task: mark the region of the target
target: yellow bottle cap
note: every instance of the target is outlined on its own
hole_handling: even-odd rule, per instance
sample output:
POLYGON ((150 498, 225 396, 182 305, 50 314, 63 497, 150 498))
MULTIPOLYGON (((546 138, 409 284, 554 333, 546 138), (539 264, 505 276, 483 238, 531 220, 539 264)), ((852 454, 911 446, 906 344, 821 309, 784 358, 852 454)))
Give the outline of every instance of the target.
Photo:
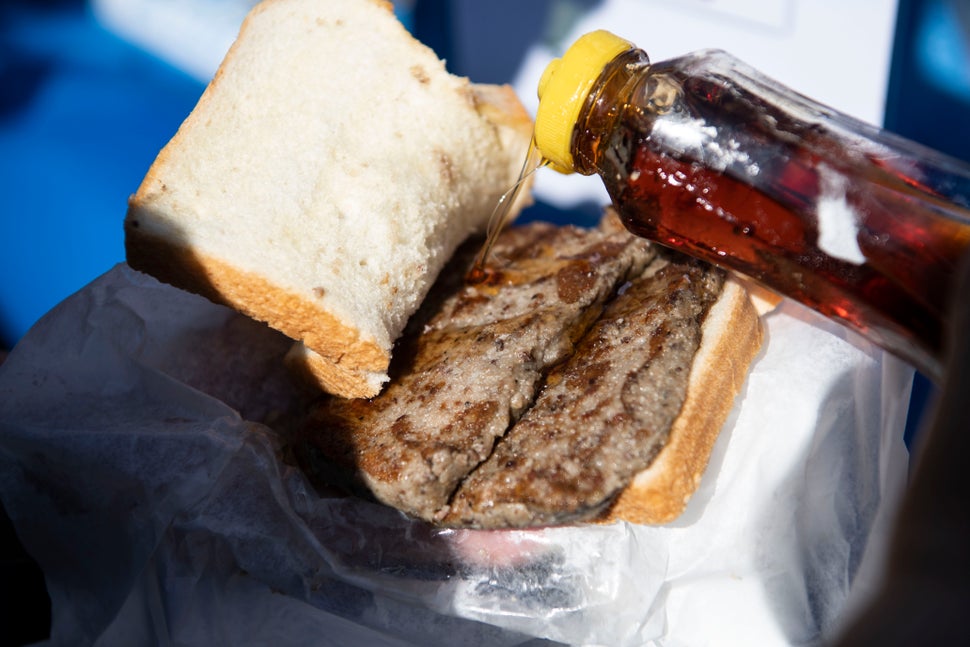
POLYGON ((536 145, 543 157, 549 160, 555 169, 564 173, 572 173, 574 169, 571 147, 572 134, 585 100, 604 67, 619 54, 633 48, 633 44, 603 29, 582 35, 565 53, 562 58, 551 61, 546 68, 538 84, 539 103, 535 123, 535 133, 536 145))

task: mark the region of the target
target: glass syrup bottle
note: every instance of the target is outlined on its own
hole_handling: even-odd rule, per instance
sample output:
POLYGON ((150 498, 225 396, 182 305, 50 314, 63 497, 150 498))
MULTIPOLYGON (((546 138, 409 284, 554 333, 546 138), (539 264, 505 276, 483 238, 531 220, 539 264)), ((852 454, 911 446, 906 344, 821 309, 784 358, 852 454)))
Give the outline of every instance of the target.
POLYGON ((583 35, 563 56, 549 64, 540 82, 534 143, 545 162, 562 172, 599 173, 625 226, 632 232, 745 275, 855 329, 875 343, 904 358, 932 379, 940 379, 947 305, 956 269, 970 242, 970 166, 830 109, 786 88, 724 52, 708 50, 653 64, 644 51, 606 31, 583 35))

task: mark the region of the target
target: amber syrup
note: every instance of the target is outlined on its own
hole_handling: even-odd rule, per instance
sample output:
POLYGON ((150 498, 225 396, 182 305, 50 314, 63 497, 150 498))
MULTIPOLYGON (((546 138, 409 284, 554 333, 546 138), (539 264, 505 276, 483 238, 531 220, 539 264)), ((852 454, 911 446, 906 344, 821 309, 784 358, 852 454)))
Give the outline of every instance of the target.
MULTIPOLYGON (((870 158, 860 164, 849 162, 834 171, 846 177, 843 208, 857 217, 857 244, 864 258, 846 260, 821 248, 818 207, 825 179, 821 169, 834 158, 820 159, 818 152, 843 145, 818 127, 786 139, 782 147, 768 130, 783 119, 781 113, 764 118, 769 107, 753 103, 731 105, 731 137, 752 150, 767 150, 753 178, 728 169, 715 170, 690 159, 678 159, 643 134, 642 123, 623 122, 612 134, 609 144, 612 154, 598 159, 599 171, 627 228, 637 234, 747 275, 772 288, 854 328, 877 343, 903 356, 932 377, 939 377, 943 345, 944 323, 953 274, 970 240, 970 211, 937 197, 910 176, 870 158)), ((708 86, 690 97, 696 103, 718 99, 708 86)), ((712 109, 725 111, 723 102, 712 109)))
POLYGON ((484 261, 479 261, 477 260, 466 275, 465 282, 472 285, 482 284, 488 281, 490 273, 484 261))
POLYGON ((493 268, 489 267, 488 262, 492 249, 498 237, 507 225, 513 213, 512 208, 522 188, 533 173, 548 163, 540 156, 533 137, 531 142, 517 180, 514 185, 500 197, 490 217, 487 227, 486 238, 471 268, 466 275, 465 280, 467 284, 496 284, 499 280, 499 272, 493 268))

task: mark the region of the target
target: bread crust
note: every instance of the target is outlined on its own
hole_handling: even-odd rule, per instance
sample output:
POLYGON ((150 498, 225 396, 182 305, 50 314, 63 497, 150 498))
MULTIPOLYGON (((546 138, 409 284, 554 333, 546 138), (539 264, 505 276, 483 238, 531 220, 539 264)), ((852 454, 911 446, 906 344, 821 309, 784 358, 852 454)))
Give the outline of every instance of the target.
POLYGON ((682 514, 705 473, 714 445, 741 389, 745 382, 751 365, 760 351, 763 340, 763 332, 758 311, 744 287, 732 278, 726 281, 721 298, 713 305, 705 320, 701 345, 693 361, 686 397, 680 413, 671 428, 667 443, 648 468, 639 473, 620 494, 603 517, 602 522, 626 521, 637 524, 662 524, 671 522, 682 514))
MULTIPOLYGON (((354 371, 384 371, 389 361, 389 355, 372 340, 363 339, 355 326, 340 320, 329 311, 271 283, 256 273, 246 272, 220 260, 139 230, 137 219, 129 218, 125 223, 125 245, 129 266, 166 282, 201 295, 214 302, 229 306, 255 319, 261 320, 293 339, 305 339, 307 343, 325 353, 334 367, 348 374, 354 371)), ((347 390, 356 390, 355 381, 350 380, 347 390)))
POLYGON ((295 342, 284 359, 287 367, 295 377, 314 388, 323 390, 329 393, 341 394, 343 398, 371 398, 379 394, 388 377, 384 371, 372 371, 350 367, 329 360, 309 349, 303 343, 295 342))

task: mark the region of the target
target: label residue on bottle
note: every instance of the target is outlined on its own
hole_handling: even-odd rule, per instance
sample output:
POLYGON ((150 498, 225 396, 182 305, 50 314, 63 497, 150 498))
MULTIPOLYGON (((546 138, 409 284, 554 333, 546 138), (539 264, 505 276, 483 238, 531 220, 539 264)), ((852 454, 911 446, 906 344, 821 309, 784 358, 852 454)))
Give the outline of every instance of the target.
POLYGON ((650 136, 660 143, 664 149, 697 159, 710 169, 723 172, 730 167, 735 167, 752 176, 758 175, 760 168, 734 139, 720 137, 717 128, 698 118, 666 116, 655 120, 650 136))
POLYGON ((816 203, 818 230, 818 247, 830 256, 857 265, 865 264, 866 258, 858 244, 859 224, 859 215, 846 199, 847 184, 845 178, 825 165, 819 165, 816 169, 819 175, 820 193, 816 203))

